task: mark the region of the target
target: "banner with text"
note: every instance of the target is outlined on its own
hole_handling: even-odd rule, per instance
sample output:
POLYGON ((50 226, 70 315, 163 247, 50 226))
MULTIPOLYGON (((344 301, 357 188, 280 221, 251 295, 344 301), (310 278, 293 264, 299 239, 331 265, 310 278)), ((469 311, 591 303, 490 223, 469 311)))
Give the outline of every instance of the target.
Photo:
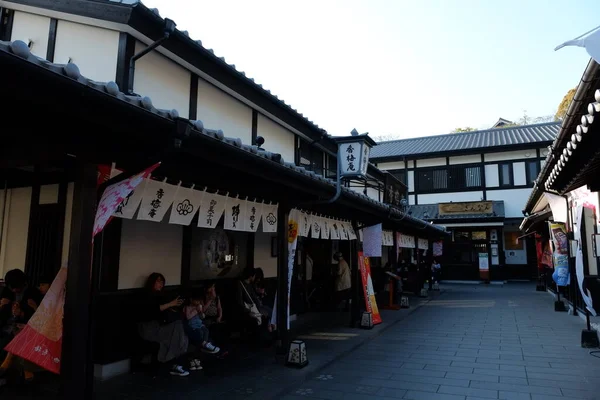
POLYGON ((371 276, 370 263, 369 258, 364 256, 364 252, 358 252, 359 265, 363 288, 366 311, 372 313, 372 320, 374 325, 382 323, 382 320, 377 305, 371 276))

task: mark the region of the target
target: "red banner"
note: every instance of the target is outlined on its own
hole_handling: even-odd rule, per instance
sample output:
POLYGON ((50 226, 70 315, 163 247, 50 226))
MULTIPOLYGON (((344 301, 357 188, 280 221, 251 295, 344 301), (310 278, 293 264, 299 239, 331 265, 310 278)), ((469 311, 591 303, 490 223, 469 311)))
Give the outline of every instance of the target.
POLYGON ((370 267, 370 263, 369 258, 364 256, 363 252, 359 252, 358 255, 361 278, 362 278, 363 290, 365 301, 366 311, 371 313, 374 325, 380 324, 382 321, 376 302, 372 281, 370 267))

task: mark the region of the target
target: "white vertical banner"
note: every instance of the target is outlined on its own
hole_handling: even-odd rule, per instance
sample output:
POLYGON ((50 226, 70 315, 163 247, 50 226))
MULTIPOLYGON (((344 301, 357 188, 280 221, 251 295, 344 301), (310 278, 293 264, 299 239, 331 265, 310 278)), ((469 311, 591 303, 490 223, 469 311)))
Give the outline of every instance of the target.
MULTIPOLYGON (((584 284, 584 256, 582 248, 582 226, 584 205, 577 205, 576 212, 577 229, 574 233, 574 238, 577 242, 576 261, 575 260, 576 271, 576 275, 580 291, 587 308, 593 316, 598 315, 593 307, 593 302, 591 294, 584 284)), ((584 204, 594 210, 594 206, 589 204, 584 204)))
POLYGON ((346 226, 346 222, 340 221, 338 221, 340 236, 341 240, 349 240, 349 235, 348 230, 346 226))
POLYGON ((263 232, 268 233, 272 233, 277 232, 277 222, 278 206, 277 204, 273 205, 272 204, 266 205, 266 203, 263 207, 262 224, 263 228, 263 232))
POLYGON ((321 223, 321 218, 315 215, 311 215, 311 237, 314 239, 320 239, 321 237, 321 230, 322 232, 321 223))
POLYGON ((138 220, 144 220, 148 221, 161 222, 169 208, 172 204, 179 186, 171 185, 164 182, 153 180, 148 180, 144 189, 142 197, 141 204, 137 217, 138 220))
POLYGON ((262 216, 263 210, 263 204, 261 203, 247 201, 246 206, 246 211, 244 225, 244 231, 249 232, 256 232, 258 228, 262 216))
POLYGON ((187 226, 190 225, 192 220, 200 208, 204 192, 194 190, 193 188, 186 188, 180 187, 175 196, 172 207, 169 222, 171 224, 183 225, 187 226))
MULTIPOLYGON (((290 303, 291 285, 295 261, 296 251, 300 226, 301 213, 297 210, 293 209, 290 213, 288 219, 288 264, 287 301, 287 328, 289 331, 290 325, 289 317, 290 315, 290 303)), ((283 328, 277 322, 277 306, 279 293, 276 293, 275 298, 275 303, 273 309, 271 320, 271 323, 277 325, 279 330, 283 328)))
POLYGON ((228 197, 225 203, 225 211, 224 228, 225 230, 240 231, 244 230, 245 226, 246 205, 246 201, 238 198, 232 198, 228 197))
POLYGON ((360 229, 358 232, 358 238, 360 242, 363 242, 363 229, 360 229))
POLYGON ((383 231, 383 246, 393 246, 393 233, 390 231, 383 231))
POLYGON ((312 216, 309 214, 305 212, 300 212, 300 230, 299 235, 302 237, 308 237, 310 232, 312 220, 312 216))
POLYGON ((205 193, 203 196, 202 203, 199 212, 198 223, 198 227, 203 228, 214 228, 218 223, 225 209, 226 196, 210 193, 205 193))
POLYGON ((330 221, 325 217, 321 217, 321 238, 326 240, 330 239, 330 229, 331 231, 330 221))
POLYGON ((117 207, 113 214, 114 217, 116 217, 128 219, 132 219, 139 206, 142 199, 143 194, 146 183, 149 179, 143 179, 142 183, 141 183, 131 192, 128 195, 117 207))
POLYGON ((351 222, 346 220, 345 225, 347 227, 349 240, 355 240, 357 239, 357 235, 351 222))
POLYGON ((340 240, 341 236, 340 238, 339 224, 337 220, 329 220, 330 227, 330 231, 331 239, 334 240, 340 240))

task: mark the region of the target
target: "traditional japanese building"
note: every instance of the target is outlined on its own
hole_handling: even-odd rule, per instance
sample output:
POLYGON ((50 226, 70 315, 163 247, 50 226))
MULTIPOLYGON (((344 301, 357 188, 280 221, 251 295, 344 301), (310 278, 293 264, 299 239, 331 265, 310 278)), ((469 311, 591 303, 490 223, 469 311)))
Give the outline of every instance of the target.
POLYGON ((547 123, 523 126, 504 127, 511 121, 500 119, 493 129, 389 141, 380 143, 373 150, 371 158, 378 168, 389 172, 408 186, 408 214, 446 227, 453 234, 443 242, 443 254, 440 258, 443 270, 444 279, 461 280, 488 280, 530 279, 536 276, 535 263, 535 248, 533 240, 518 241, 523 205, 528 196, 548 153, 548 147, 554 139, 560 127, 560 123, 547 123))
MULTIPOLYGON (((136 335, 132 308, 149 272, 164 274, 170 291, 191 288, 206 280, 233 281, 244 267, 261 267, 280 294, 288 292, 287 219, 293 209, 318 218, 346 224, 356 232, 362 227, 382 223, 384 230, 411 238, 414 246, 427 247, 447 234, 444 229, 404 213, 400 199, 404 186, 389 174, 365 163, 364 178, 344 180, 344 187, 336 188, 337 140, 210 51, 139 2, 34 0, 30 1, 0 1, 0 72, 6 80, 0 101, 4 115, 21 116, 25 110, 41 123, 3 129, 0 153, 0 178, 4 188, 0 192, 0 274, 14 268, 23 269, 33 280, 55 271, 62 265, 68 266, 62 370, 66 393, 72 398, 90 398, 92 376, 102 379, 126 371, 136 335), (214 218, 216 226, 202 227, 198 217, 187 225, 173 223, 165 213, 160 221, 154 220, 157 199, 162 201, 171 187, 184 188, 194 197, 197 193, 274 208, 262 218, 261 227, 251 226, 251 231, 227 227, 226 217, 214 218), (142 215, 145 199, 131 216, 116 215, 91 246, 95 207, 104 187, 157 163, 162 162, 147 185, 161 184, 161 191, 146 214, 142 215), (264 224, 276 225, 275 230, 265 229, 264 224)), ((313 270, 330 268, 332 251, 345 252, 353 270, 353 321, 357 319, 358 297, 357 252, 361 243, 338 230, 325 240, 306 236, 298 245, 297 269, 306 280, 306 247, 312 246, 313 270)), ((287 295, 278 296, 280 324, 285 327, 287 295)), ((186 213, 193 201, 181 205, 186 213)))

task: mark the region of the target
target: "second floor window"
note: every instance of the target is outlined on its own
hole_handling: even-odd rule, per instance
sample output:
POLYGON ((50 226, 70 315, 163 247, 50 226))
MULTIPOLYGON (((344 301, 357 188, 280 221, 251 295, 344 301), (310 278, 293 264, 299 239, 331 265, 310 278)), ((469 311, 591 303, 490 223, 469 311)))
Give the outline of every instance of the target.
POLYGON ((298 150, 298 161, 299 165, 305 168, 310 171, 314 172, 320 175, 323 175, 324 165, 324 156, 323 152, 318 149, 314 146, 312 146, 306 141, 300 139, 300 142, 298 150))
POLYGON ((533 185, 535 180, 536 180, 540 170, 540 165, 539 161, 535 160, 536 161, 527 161, 526 164, 526 177, 527 183, 530 187, 531 186, 533 185))
POLYGON ((482 184, 482 171, 480 166, 468 165, 454 165, 450 166, 423 170, 417 170, 416 176, 417 191, 421 193, 432 192, 455 191, 476 188, 480 188, 482 184))
POLYGON ((503 164, 499 164, 499 186, 503 187, 504 186, 512 186, 513 184, 512 164, 510 163, 505 163, 503 164))

